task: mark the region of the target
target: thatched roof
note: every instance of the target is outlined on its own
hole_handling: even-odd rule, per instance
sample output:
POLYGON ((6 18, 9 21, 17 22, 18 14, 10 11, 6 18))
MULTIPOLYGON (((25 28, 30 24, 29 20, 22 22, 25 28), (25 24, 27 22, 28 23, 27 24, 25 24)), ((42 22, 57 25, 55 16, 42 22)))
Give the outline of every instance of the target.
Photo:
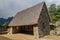
POLYGON ((32 7, 26 9, 17 13, 16 15, 10 23, 9 26, 17 26, 28 25, 37 24, 39 18, 42 8, 45 3, 43 2, 41 3, 40 3, 32 7))

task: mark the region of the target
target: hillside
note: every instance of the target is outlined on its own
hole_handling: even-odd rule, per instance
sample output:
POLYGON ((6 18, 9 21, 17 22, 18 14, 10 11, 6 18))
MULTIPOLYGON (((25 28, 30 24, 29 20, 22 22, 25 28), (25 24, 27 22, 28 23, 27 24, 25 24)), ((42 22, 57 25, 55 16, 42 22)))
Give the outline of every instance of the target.
POLYGON ((2 25, 6 22, 10 22, 13 18, 14 17, 8 17, 7 19, 3 18, 0 18, 0 25, 2 25))

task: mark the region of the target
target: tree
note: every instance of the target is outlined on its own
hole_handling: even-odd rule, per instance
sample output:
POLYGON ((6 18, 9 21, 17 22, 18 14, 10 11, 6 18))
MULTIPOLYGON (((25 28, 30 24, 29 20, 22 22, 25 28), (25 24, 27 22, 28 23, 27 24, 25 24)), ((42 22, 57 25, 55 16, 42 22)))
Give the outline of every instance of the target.
POLYGON ((51 15, 51 22, 54 23, 60 19, 60 5, 56 6, 56 4, 51 4, 49 8, 49 12, 51 15))
POLYGON ((60 19, 60 5, 57 6, 57 11, 56 18, 59 19, 60 19))
POLYGON ((60 5, 57 5, 57 8, 60 9, 60 5))
POLYGON ((56 5, 55 4, 51 4, 49 8, 49 12, 52 13, 56 12, 56 5))

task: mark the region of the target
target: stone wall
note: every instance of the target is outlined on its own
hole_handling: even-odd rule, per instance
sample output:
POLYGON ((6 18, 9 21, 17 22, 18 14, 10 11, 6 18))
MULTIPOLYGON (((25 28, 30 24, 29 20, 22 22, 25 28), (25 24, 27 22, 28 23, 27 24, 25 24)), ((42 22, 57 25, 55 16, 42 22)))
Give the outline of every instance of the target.
POLYGON ((34 39, 37 40, 39 39, 39 36, 38 27, 36 26, 33 27, 34 35, 34 39))
POLYGON ((39 33, 39 37, 46 35, 48 35, 50 32, 49 20, 48 13, 45 5, 44 5, 41 13, 40 16, 38 23, 38 27, 39 31, 38 29, 39 33))

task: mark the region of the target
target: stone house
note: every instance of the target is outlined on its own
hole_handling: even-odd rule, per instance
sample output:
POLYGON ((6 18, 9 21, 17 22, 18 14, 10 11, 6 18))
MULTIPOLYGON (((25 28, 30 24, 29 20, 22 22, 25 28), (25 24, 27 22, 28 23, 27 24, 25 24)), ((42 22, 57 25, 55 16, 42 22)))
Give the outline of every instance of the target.
POLYGON ((18 34, 16 33, 22 33, 27 34, 34 35, 35 38, 40 38, 38 37, 44 36, 50 34, 50 28, 49 23, 50 19, 47 8, 45 2, 41 2, 43 3, 40 3, 32 7, 26 9, 17 13, 16 15, 10 23, 9 25, 11 28, 10 33, 12 34, 16 34, 14 33, 18 34))

